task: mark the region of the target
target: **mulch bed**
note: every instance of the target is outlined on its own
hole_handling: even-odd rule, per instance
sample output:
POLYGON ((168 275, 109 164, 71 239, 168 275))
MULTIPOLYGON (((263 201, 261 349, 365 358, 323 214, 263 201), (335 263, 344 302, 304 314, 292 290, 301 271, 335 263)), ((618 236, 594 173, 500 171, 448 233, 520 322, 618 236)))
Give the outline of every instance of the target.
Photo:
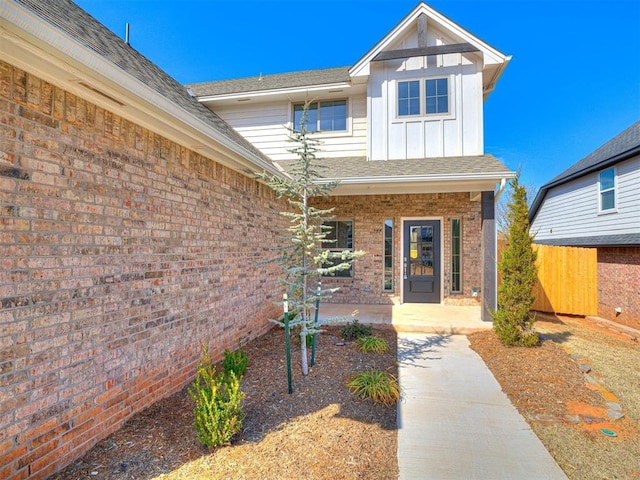
MULTIPOLYGON (((283 330, 275 329, 244 347, 249 356, 250 365, 242 384, 246 396, 244 429, 233 440, 232 445, 212 450, 202 447, 196 439, 193 424, 193 402, 185 390, 162 401, 133 418, 120 430, 97 445, 84 457, 53 477, 57 480, 88 478, 115 479, 332 479, 397 479, 397 440, 396 409, 380 406, 354 396, 345 386, 353 373, 371 368, 386 370, 396 374, 396 334, 388 330, 376 330, 375 334, 386 339, 392 350, 385 355, 362 354, 353 343, 341 341, 338 328, 331 328, 319 337, 317 364, 306 378, 301 375, 299 364, 299 343, 293 340, 294 376, 294 394, 287 395, 283 330)), ((589 321, 543 316, 537 320, 542 334, 539 348, 505 348, 491 330, 469 335, 471 347, 482 357, 514 405, 531 424, 571 478, 606 478, 598 474, 615 463, 628 462, 617 469, 634 478, 640 478, 640 468, 633 469, 635 456, 629 453, 639 445, 640 431, 632 420, 625 418, 613 425, 622 438, 613 443, 598 432, 602 424, 571 423, 569 417, 597 416, 607 406, 602 393, 588 387, 578 363, 565 349, 570 336, 598 337, 603 349, 620 341, 636 345, 633 340, 594 326, 589 321), (578 451, 584 459, 575 458, 578 451)))
POLYGON ((543 335, 540 344, 537 348, 516 347, 505 348, 492 330, 472 334, 468 337, 472 348, 481 356, 496 378, 511 401, 521 414, 528 418, 544 415, 560 418, 571 413, 570 406, 577 402, 604 408, 605 402, 601 395, 587 387, 583 374, 578 365, 561 346, 543 335))
POLYGON ((135 416, 121 429, 97 445, 82 458, 51 478, 58 480, 88 478, 113 479, 185 478, 238 479, 397 479, 396 409, 377 405, 353 395, 345 386, 353 374, 370 368, 385 370, 397 375, 395 332, 388 330, 374 330, 375 335, 386 339, 391 347, 389 352, 381 355, 361 352, 354 343, 341 340, 339 328, 332 327, 318 337, 316 364, 306 378, 302 376, 300 366, 300 347, 297 338, 292 340, 294 394, 288 395, 283 330, 276 328, 242 348, 249 355, 249 367, 240 387, 246 395, 244 402, 245 419, 242 432, 234 438, 231 446, 208 450, 197 441, 193 424, 193 401, 184 390, 135 416))

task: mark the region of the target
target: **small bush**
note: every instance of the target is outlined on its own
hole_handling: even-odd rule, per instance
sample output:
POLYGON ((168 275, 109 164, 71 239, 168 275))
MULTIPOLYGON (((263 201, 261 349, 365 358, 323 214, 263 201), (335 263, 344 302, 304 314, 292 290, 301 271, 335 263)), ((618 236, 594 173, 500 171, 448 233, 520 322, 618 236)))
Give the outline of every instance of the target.
POLYGON ((389 351, 389 345, 385 339, 373 336, 367 336, 365 337, 361 337, 357 339, 357 343, 359 347, 362 351, 367 353, 371 352, 381 354, 389 351))
POLYGON ((244 395, 240 390, 240 381, 233 371, 217 374, 215 369, 210 360, 206 346, 203 346, 203 357, 197 369, 196 378, 188 388, 188 393, 195 400, 194 421, 198 439, 205 447, 216 447, 230 443, 232 437, 241 429, 244 416, 241 404, 244 395))
POLYGON ((358 395, 364 398, 371 398, 376 403, 391 406, 397 403, 400 397, 400 392, 397 378, 386 372, 378 370, 370 370, 368 371, 359 373, 347 384, 348 388, 358 395))
POLYGON ((233 351, 224 350, 223 355, 223 367, 225 372, 228 373, 233 372, 239 380, 243 378, 248 366, 248 354, 241 350, 241 345, 239 344, 237 350, 233 351))
POLYGON ((371 336, 371 327, 367 325, 360 324, 358 320, 354 319, 353 321, 342 327, 341 331, 341 335, 343 339, 348 340, 355 340, 362 337, 371 336))

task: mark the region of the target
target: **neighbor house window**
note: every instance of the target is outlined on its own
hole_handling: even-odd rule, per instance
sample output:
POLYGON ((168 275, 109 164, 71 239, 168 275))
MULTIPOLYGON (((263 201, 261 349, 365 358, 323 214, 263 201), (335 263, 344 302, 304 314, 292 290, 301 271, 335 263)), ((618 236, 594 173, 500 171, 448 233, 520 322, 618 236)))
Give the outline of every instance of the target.
POLYGON ((451 219, 451 250, 452 254, 451 275, 451 292, 456 293, 460 293, 462 290, 461 275, 461 270, 462 266, 461 262, 462 258, 462 253, 461 219, 451 219))
MULTIPOLYGON (((347 131, 347 100, 332 100, 330 101, 324 101, 309 103, 307 111, 307 121, 306 126, 308 132, 327 131, 347 131)), ((295 104, 293 114, 294 128, 299 130, 304 110, 304 104, 295 104)))
POLYGON ((449 109, 448 82, 448 78, 441 78, 439 79, 430 79, 425 81, 426 101, 426 114, 448 113, 449 109))
POLYGON ((420 83, 417 81, 408 81, 398 82, 398 116, 420 115, 420 83))
MULTIPOLYGON (((346 250, 353 251, 353 220, 338 220, 325 222, 322 224, 330 228, 325 237, 327 241, 323 246, 328 250, 334 252, 341 252, 346 250)), ((344 277, 352 277, 353 266, 346 270, 338 271, 333 274, 327 276, 344 277)), ((341 258, 337 258, 333 261, 333 265, 342 263, 341 258)))
POLYGON ((393 292, 393 220, 385 220, 383 225, 384 231, 384 246, 383 263, 384 267, 383 284, 383 291, 388 292, 393 292))
POLYGON ((599 177, 599 181, 600 211, 604 211, 615 210, 616 206, 615 177, 615 168, 610 168, 600 172, 599 177))

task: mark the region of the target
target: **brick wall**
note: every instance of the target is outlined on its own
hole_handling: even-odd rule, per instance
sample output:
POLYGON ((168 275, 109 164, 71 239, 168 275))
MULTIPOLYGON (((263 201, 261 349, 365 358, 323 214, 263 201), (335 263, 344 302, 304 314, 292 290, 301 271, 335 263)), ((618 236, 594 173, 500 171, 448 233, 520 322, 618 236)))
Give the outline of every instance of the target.
POLYGON ((482 258, 481 249, 481 202, 469 200, 469 193, 440 193, 434 194, 353 196, 340 196, 324 198, 321 202, 322 207, 335 208, 333 213, 337 218, 354 220, 354 248, 365 250, 368 254, 355 262, 353 279, 335 278, 322 280, 325 286, 337 286, 341 288, 330 301, 338 303, 390 303, 390 295, 400 295, 401 267, 401 217, 443 217, 441 228, 443 239, 444 269, 443 267, 444 284, 443 291, 445 303, 452 304, 478 304, 479 298, 471 298, 471 289, 481 287, 482 258), (463 294, 451 294, 451 230, 450 221, 454 218, 462 218, 463 243, 462 247, 463 261, 462 272, 463 294), (392 219, 394 223, 394 290, 391 294, 383 292, 383 222, 388 219, 392 219))
POLYGON ((613 247, 609 248, 599 247, 598 252, 598 316, 635 328, 640 330, 640 247, 613 247), (616 314, 615 307, 619 307, 623 310, 620 314, 616 314))
POLYGON ((203 342, 215 356, 268 330, 267 317, 278 314, 272 303, 279 293, 274 266, 259 266, 255 263, 269 253, 280 231, 271 211, 279 207, 271 191, 252 180, 12 66, 0 64, 0 479, 43 478, 75 459, 137 412, 184 387, 194 377, 203 342))

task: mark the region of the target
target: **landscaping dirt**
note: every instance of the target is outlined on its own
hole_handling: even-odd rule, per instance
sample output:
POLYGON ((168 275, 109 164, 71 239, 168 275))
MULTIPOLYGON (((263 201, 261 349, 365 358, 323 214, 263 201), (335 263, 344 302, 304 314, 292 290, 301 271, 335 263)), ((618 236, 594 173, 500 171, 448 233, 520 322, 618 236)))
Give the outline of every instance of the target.
POLYGON ((570 479, 583 480, 622 479, 640 479, 640 372, 640 345, 636 339, 599 325, 589 318, 537 314, 536 328, 542 338, 538 348, 507 348, 501 345, 493 331, 477 333, 469 336, 472 348, 480 354, 512 402, 524 417, 570 479), (608 415, 614 406, 624 417, 616 420, 608 415), (601 430, 616 432, 617 437, 608 437, 601 430))
MULTIPOLYGON (((277 328, 242 348, 249 354, 250 365, 242 384, 246 416, 243 429, 229 446, 208 450, 197 442, 193 425, 193 401, 184 391, 164 400, 133 418, 120 430, 96 446, 84 457, 53 477, 57 480, 98 478, 109 479, 397 479, 397 448, 396 409, 380 406, 354 396, 345 386, 353 373, 375 367, 396 374, 396 335, 387 329, 374 331, 389 342, 392 351, 384 355, 364 354, 352 343, 342 341, 336 327, 319 336, 317 364, 306 378, 300 374, 298 344, 294 343, 294 394, 287 394, 283 331, 277 328)), ((538 348, 505 348, 491 331, 469 335, 472 348, 479 353, 511 400, 570 479, 640 479, 640 346, 637 341, 582 318, 538 315, 537 328, 542 337, 538 348), (611 400, 617 400, 623 417, 617 421, 607 417, 611 400), (602 427, 617 433, 618 437, 608 437, 601 432, 602 427)))
POLYGON ((396 334, 390 330, 374 330, 375 335, 387 339, 391 350, 384 354, 362 353, 353 342, 341 340, 339 328, 333 327, 318 336, 316 364, 305 378, 301 375, 299 339, 292 339, 293 374, 294 394, 288 394, 283 330, 276 328, 242 348, 249 355, 249 367, 240 387, 246 395, 244 402, 245 419, 242 431, 234 438, 231 445, 210 450, 200 445, 196 438, 193 417, 194 402, 185 390, 160 402, 129 420, 124 427, 97 445, 82 458, 55 475, 52 479, 152 479, 387 479, 398 478, 397 457, 396 408, 376 405, 351 393, 346 386, 353 374, 370 368, 385 370, 396 375, 396 334))

